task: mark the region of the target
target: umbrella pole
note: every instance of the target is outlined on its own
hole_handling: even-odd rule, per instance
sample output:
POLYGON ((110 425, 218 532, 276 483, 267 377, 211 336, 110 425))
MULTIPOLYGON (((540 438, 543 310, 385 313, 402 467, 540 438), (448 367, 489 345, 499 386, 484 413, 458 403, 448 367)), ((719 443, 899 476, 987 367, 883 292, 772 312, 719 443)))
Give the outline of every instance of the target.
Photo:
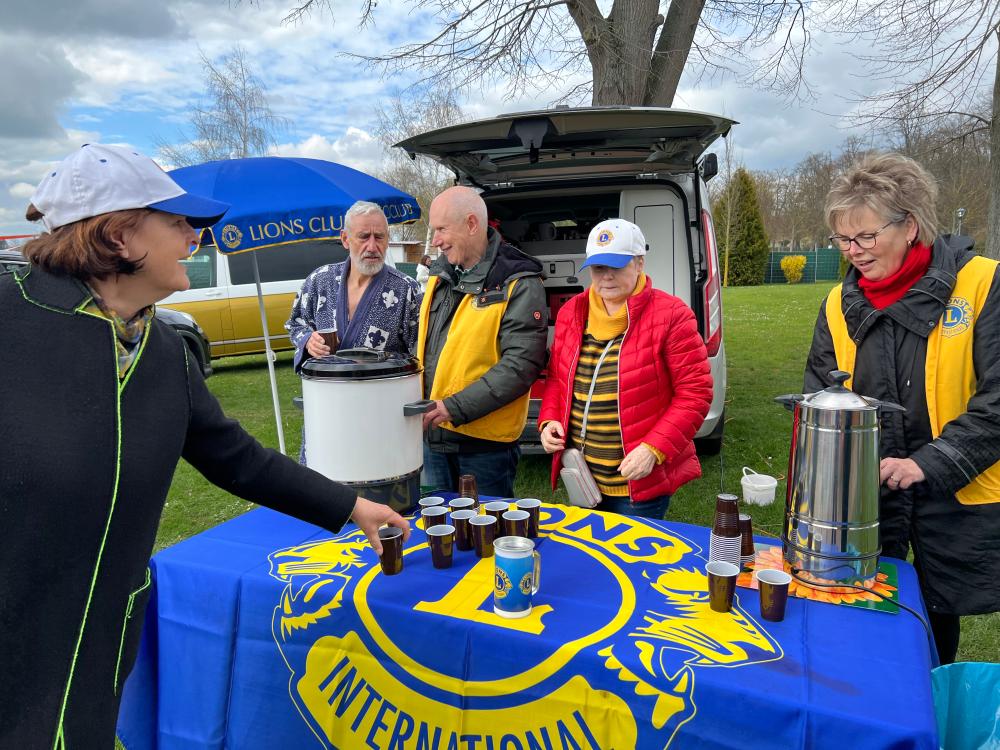
POLYGON ((274 364, 275 355, 271 348, 269 337, 269 331, 260 278, 256 252, 251 252, 252 263, 261 317, 263 335, 270 381, 280 452, 285 455, 285 446, 274 364))

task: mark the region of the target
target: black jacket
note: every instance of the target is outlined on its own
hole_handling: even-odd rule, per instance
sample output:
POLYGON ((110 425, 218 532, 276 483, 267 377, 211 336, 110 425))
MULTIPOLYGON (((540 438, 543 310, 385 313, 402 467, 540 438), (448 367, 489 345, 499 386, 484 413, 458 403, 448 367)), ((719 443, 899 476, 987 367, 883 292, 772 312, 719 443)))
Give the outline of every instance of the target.
MULTIPOLYGON (((948 423, 936 441, 932 437, 925 393, 927 340, 947 306, 959 270, 974 256, 971 238, 944 236, 935 241, 929 270, 899 301, 881 311, 872 306, 858 286, 858 272, 851 267, 843 284, 842 304, 848 331, 858 348, 852 389, 860 394, 900 404, 908 411, 882 413, 881 453, 883 457, 909 457, 919 465, 928 480, 905 491, 893 491, 883 484, 880 501, 880 528, 884 554, 903 559, 912 543, 926 605, 933 611, 955 614, 972 614, 1000 610, 1000 502, 980 506, 962 505, 953 494, 969 482, 969 478, 1000 460, 1000 284, 995 276, 986 304, 974 324, 974 364, 978 386, 965 414, 948 423)), ((833 384, 827 373, 838 368, 823 300, 806 366, 803 391, 812 392, 833 384)))
POLYGON ((118 381, 114 331, 108 321, 79 311, 90 295, 80 282, 32 267, 19 271, 20 283, 10 274, 0 275, 0 349, 3 392, 0 416, 3 458, 0 464, 0 749, 51 750, 61 736, 66 750, 111 749, 122 685, 134 661, 149 586, 147 567, 163 505, 177 463, 182 456, 217 485, 241 497, 333 529, 343 526, 354 507, 355 493, 258 444, 238 423, 225 417, 181 339, 170 328, 153 318, 126 380, 118 381))
MULTIPOLYGON (((429 397, 439 357, 444 346, 454 314, 463 297, 501 291, 512 279, 521 279, 513 291, 502 321, 499 335, 501 359, 481 378, 458 393, 443 399, 456 427, 480 418, 513 401, 528 391, 544 369, 547 359, 548 310, 539 262, 504 241, 491 227, 488 231, 489 244, 483 259, 459 280, 457 272, 442 253, 431 265, 430 274, 439 277, 431 303, 423 364, 425 397, 429 397)), ((501 449, 505 444, 470 437, 454 431, 437 427, 427 430, 426 441, 432 449, 441 452, 476 452, 501 449)), ((502 292, 495 300, 503 302, 502 292)))

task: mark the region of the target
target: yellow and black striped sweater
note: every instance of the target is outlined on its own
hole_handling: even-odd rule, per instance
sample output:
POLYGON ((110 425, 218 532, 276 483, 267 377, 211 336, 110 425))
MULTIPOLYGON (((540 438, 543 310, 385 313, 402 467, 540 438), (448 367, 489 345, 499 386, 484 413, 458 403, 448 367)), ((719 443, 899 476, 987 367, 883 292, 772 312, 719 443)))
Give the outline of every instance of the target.
MULTIPOLYGON (((602 300, 591 287, 588 320, 574 377, 569 430, 570 443, 582 451, 602 495, 610 497, 629 496, 628 483, 617 470, 624 457, 624 450, 620 425, 618 397, 618 381, 619 353, 628 323, 627 310, 624 305, 613 315, 608 314, 602 300), (587 418, 587 426, 585 436, 583 429, 584 412, 595 369, 606 347, 608 350, 600 366, 587 418)), ((646 280, 644 273, 639 279, 633 294, 637 294, 645 288, 646 280)), ((664 455, 647 445, 661 463, 664 455)))

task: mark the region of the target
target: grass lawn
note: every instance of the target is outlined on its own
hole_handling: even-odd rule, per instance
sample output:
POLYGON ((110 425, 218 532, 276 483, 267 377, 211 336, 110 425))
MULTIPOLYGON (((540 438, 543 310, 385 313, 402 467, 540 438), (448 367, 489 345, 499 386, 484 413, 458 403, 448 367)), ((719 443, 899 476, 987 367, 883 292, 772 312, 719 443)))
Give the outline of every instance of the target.
MULTIPOLYGON (((753 508, 754 524, 761 532, 780 533, 791 414, 772 401, 775 395, 801 391, 802 372, 818 307, 830 284, 807 285, 737 288, 724 290, 724 321, 728 368, 727 419, 723 455, 703 459, 703 477, 682 487, 673 499, 667 518, 703 525, 710 525, 714 498, 721 488, 739 494, 743 465, 779 478, 776 503, 765 508, 753 508)), ((216 375, 207 381, 228 415, 235 418, 268 447, 278 445, 264 356, 215 360, 216 375)), ((183 461, 176 472, 158 535, 157 550, 246 511, 247 504, 212 486, 183 461)), ((986 616, 963 618, 960 660, 1000 661, 1000 613, 986 616)), ((292 396, 301 393, 300 383, 291 370, 291 353, 282 353, 276 365, 287 453, 297 456, 302 424, 302 414, 290 404, 292 396)), ((526 456, 519 467, 516 494, 550 500, 565 500, 562 488, 554 493, 549 486, 549 458, 526 456)))

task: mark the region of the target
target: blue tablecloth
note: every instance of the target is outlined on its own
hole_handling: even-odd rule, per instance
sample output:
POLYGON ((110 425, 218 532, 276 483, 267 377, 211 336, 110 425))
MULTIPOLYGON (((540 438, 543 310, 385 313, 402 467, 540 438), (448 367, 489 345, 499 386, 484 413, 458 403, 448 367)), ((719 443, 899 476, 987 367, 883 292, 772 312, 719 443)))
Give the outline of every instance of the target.
MULTIPOLYGON (((531 617, 505 621, 492 612, 493 563, 458 550, 452 569, 434 570, 422 531, 416 529, 406 547, 403 574, 385 577, 361 533, 349 526, 338 536, 266 509, 255 510, 162 552, 151 562, 155 584, 137 664, 125 688, 118 733, 128 750, 217 748, 250 749, 329 747, 345 750, 518 750, 664 748, 937 748, 930 680, 931 652, 923 626, 908 613, 888 614, 793 599, 781 624, 760 620, 757 592, 738 588, 736 607, 725 615, 709 610, 704 570, 709 530, 679 523, 657 522, 560 506, 542 506, 541 586, 531 617)), ((922 611, 915 572, 896 560, 901 601, 922 611)))

